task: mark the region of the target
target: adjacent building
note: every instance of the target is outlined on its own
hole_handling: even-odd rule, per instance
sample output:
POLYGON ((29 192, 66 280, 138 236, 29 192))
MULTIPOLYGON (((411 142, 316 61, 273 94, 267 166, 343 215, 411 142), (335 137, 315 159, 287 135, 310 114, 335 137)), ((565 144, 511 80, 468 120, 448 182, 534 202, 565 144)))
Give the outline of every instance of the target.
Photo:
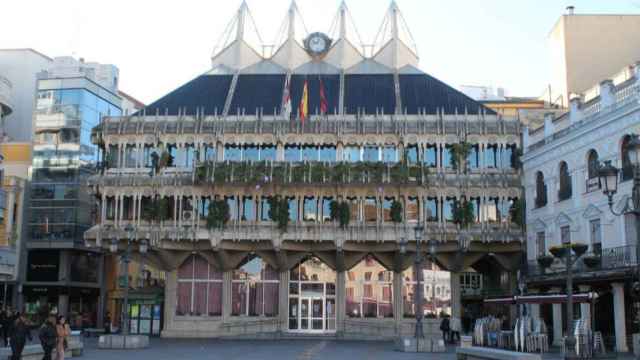
MULTIPOLYGON (((99 203, 96 225, 84 234, 89 243, 105 249, 112 245, 122 251, 130 238, 135 256, 167 272, 163 313, 158 315, 154 306, 131 307, 131 313, 146 314, 144 324, 168 337, 265 336, 280 333, 325 333, 362 338, 389 338, 412 333, 417 310, 435 318, 443 312, 459 317, 477 317, 483 309, 461 303, 461 288, 482 285, 513 294, 523 243, 523 231, 517 209, 521 193, 517 154, 520 144, 520 124, 517 119, 502 116, 417 68, 418 58, 395 2, 390 7, 371 56, 362 53, 344 4, 339 9, 332 34, 303 33, 294 1, 284 22, 283 34, 272 55, 263 54, 261 45, 249 41, 254 30, 246 4, 242 5, 212 59, 212 69, 130 116, 108 116, 91 136, 107 161, 104 171, 88 180, 99 203), (416 269, 412 268, 418 236, 424 257, 424 309, 415 308, 416 269), (151 244, 146 255, 136 252, 142 238, 151 244), (415 236, 414 227, 424 223, 424 230, 415 236)), ((426 332, 438 333, 439 320, 427 320, 426 332)), ((142 324, 140 315, 130 326, 136 332, 142 324)), ((513 317, 508 307, 500 310, 513 317)))
MULTIPOLYGON (((529 293, 565 293, 565 275, 560 264, 554 264, 546 271, 537 265, 536 258, 546 254, 551 246, 579 242, 589 245, 589 256, 594 262, 578 262, 574 279, 575 291, 598 293, 594 310, 588 305, 575 306, 574 317, 591 321, 591 311, 598 315, 594 317, 593 329, 602 333, 606 344, 621 352, 628 351, 628 344, 637 316, 637 303, 630 295, 630 285, 636 276, 638 261, 636 257, 637 237, 634 215, 614 216, 600 187, 597 171, 602 161, 610 161, 617 167, 622 169, 619 190, 614 208, 618 210, 631 194, 633 172, 627 149, 630 134, 637 134, 640 130, 640 65, 626 66, 622 73, 629 74, 624 81, 603 80, 599 82, 597 95, 586 101, 584 95, 571 99, 569 111, 559 116, 549 113, 541 128, 533 130, 525 128, 523 136, 524 155, 522 159, 524 172, 523 180, 527 207, 526 215, 528 272, 527 287, 529 293)), ((563 335, 563 319, 566 318, 564 304, 544 304, 531 306, 534 316, 541 316, 552 330, 554 344, 559 344, 563 335)))

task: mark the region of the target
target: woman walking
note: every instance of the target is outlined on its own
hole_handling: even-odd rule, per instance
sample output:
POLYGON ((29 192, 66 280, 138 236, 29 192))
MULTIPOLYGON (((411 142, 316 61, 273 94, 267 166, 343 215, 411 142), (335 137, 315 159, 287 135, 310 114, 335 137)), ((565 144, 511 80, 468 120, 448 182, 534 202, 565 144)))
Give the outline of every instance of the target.
POLYGON ((64 360, 65 356, 65 350, 67 347, 67 339, 70 335, 70 328, 66 321, 66 318, 63 316, 59 316, 56 327, 57 340, 56 347, 56 352, 57 360, 64 360))

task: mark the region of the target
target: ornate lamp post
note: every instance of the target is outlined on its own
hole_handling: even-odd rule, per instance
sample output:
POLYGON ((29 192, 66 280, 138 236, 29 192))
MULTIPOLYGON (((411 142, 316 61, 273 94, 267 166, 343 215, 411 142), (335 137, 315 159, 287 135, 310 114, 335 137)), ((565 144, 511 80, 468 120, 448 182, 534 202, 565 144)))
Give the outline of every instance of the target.
MULTIPOLYGON (((415 315, 416 322, 415 329, 415 333, 417 352, 420 349, 419 344, 420 339, 424 338, 423 325, 422 320, 424 315, 423 304, 423 282, 422 275, 423 277, 422 266, 423 258, 421 252, 421 245, 424 228, 419 222, 414 228, 416 243, 416 251, 414 263, 414 270, 416 274, 416 288, 414 293, 415 315)), ((402 237, 400 241, 400 253, 405 255, 408 242, 406 238, 402 237)))
MULTIPOLYGON (((131 252, 131 247, 135 239, 136 230, 130 223, 124 229, 127 234, 127 244, 125 249, 121 256, 122 261, 125 269, 124 280, 124 302, 122 310, 123 312, 122 316, 123 320, 122 331, 122 335, 128 335, 129 329, 129 313, 128 309, 129 291, 129 267, 131 252)), ((147 239, 141 239, 138 245, 138 249, 141 254, 145 254, 148 249, 148 243, 147 239)), ((117 254, 119 249, 119 239, 115 238, 111 240, 110 251, 113 254, 117 254)))

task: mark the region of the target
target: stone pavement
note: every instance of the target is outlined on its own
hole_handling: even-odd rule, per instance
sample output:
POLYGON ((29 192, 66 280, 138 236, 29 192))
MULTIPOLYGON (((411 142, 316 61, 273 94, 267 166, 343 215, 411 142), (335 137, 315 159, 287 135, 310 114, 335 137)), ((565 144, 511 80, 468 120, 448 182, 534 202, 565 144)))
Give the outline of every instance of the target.
MULTIPOLYGON (((340 341, 319 339, 314 340, 233 340, 197 339, 180 340, 176 339, 151 339, 151 347, 147 349, 131 351, 121 350, 97 350, 97 340, 93 339, 85 339, 85 351, 83 356, 77 359, 94 360, 131 359, 138 360, 187 360, 196 359, 219 360, 350 360, 415 360, 419 359, 440 360, 455 360, 454 348, 449 348, 447 353, 430 354, 401 353, 394 350, 393 342, 375 341, 340 341)), ((544 360, 551 360, 562 359, 561 354, 545 354, 544 360)), ((621 360, 634 359, 629 354, 620 355, 616 358, 621 360)))

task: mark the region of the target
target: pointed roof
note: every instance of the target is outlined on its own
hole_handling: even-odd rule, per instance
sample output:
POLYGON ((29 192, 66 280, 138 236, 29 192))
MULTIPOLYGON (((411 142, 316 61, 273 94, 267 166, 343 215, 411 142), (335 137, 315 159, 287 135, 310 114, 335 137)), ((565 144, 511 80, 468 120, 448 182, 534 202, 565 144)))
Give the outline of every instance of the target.
POLYGON ((415 42, 400 10, 395 1, 392 2, 384 18, 374 42, 374 59, 379 62, 394 69, 399 69, 406 65, 418 66, 418 54, 415 42))
POLYGON ((335 39, 333 45, 327 54, 324 60, 333 65, 342 69, 347 69, 365 59, 360 49, 363 47, 363 43, 344 0, 342 2, 329 31, 329 37, 335 39))
POLYGON ((274 43, 277 49, 271 59, 275 63, 288 70, 294 69, 312 59, 304 49, 303 44, 303 40, 308 35, 308 31, 295 1, 293 0, 282 23, 276 39, 274 43))
POLYGON ((212 68, 216 68, 222 65, 227 68, 238 70, 256 63, 262 60, 262 50, 263 42, 247 4, 243 1, 236 14, 227 26, 212 53, 212 68))

